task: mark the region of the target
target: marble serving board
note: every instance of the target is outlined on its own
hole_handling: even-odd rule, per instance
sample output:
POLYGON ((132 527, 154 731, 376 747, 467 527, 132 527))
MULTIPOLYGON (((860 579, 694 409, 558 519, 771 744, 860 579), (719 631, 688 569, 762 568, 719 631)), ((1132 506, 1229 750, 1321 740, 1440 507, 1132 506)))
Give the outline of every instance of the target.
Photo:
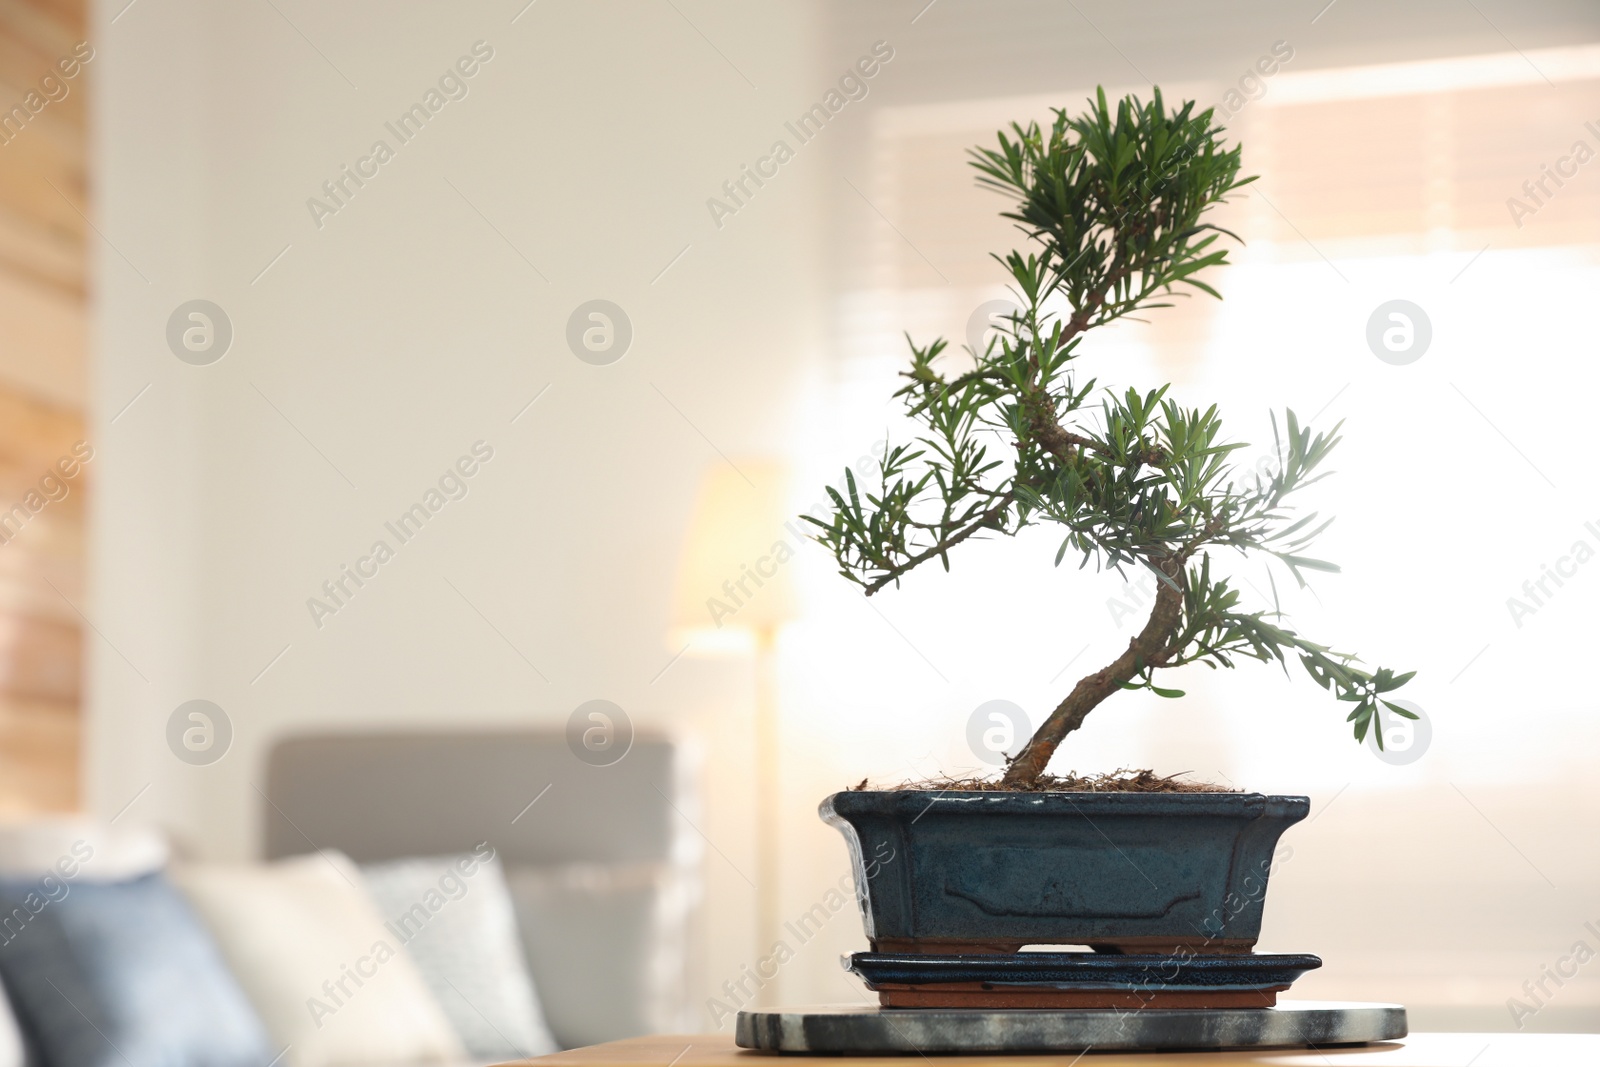
POLYGON ((1407 1034, 1406 1010, 1397 1004, 1291 1001, 1270 1008, 1230 1009, 1057 1010, 909 1009, 851 1006, 827 1006, 741 1011, 737 1017, 736 1042, 740 1048, 786 1053, 851 1054, 1018 1053, 1127 1050, 1220 1049, 1270 1047, 1324 1047, 1400 1039, 1407 1034))

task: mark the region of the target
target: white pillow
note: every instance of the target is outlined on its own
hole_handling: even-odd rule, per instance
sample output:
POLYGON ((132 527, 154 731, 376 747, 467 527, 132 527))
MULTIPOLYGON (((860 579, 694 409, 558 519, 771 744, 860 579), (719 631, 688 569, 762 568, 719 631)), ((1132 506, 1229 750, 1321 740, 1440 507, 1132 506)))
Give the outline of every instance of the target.
POLYGON ((289 1067, 326 1067, 464 1059, 464 1049, 439 1005, 379 913, 355 866, 343 854, 323 852, 263 865, 192 865, 176 868, 172 876, 203 917, 278 1048, 289 1048, 283 1062, 289 1067))
POLYGON ((488 1062, 533 1058, 559 1050, 545 1023, 523 956, 511 899, 493 848, 485 843, 471 854, 407 859, 362 866, 361 871, 392 933, 404 940, 405 947, 456 1030, 470 1056, 488 1062))
POLYGON ((8 997, 0 988, 0 1067, 25 1067, 25 1053, 23 1039, 8 997))
POLYGON ((0 878, 15 880, 34 880, 48 873, 69 880, 110 883, 138 878, 164 868, 169 854, 165 839, 155 830, 128 825, 112 826, 84 816, 59 815, 0 822, 0 878))

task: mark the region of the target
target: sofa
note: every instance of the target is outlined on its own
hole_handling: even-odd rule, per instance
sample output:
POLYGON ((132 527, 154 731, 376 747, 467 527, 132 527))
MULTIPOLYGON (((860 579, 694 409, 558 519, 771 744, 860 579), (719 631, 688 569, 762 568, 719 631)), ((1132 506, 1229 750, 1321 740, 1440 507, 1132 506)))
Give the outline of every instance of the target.
POLYGON ((682 749, 664 738, 636 737, 622 760, 598 767, 579 759, 562 735, 530 732, 312 734, 283 740, 270 751, 259 787, 261 859, 247 864, 176 860, 154 828, 55 818, 0 826, 0 1067, 344 1067, 363 1064, 499 1062, 627 1036, 694 1026, 686 995, 697 970, 701 851, 694 829, 694 770, 682 749))

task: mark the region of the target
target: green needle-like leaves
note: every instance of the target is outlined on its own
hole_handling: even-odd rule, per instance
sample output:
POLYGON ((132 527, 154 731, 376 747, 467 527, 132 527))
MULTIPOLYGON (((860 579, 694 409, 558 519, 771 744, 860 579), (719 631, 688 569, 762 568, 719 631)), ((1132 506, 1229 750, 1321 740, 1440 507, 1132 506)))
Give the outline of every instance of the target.
POLYGON ((1284 664, 1292 653, 1317 683, 1356 708, 1348 715, 1358 742, 1378 721, 1378 706, 1414 718, 1383 697, 1413 677, 1381 668, 1367 674, 1352 655, 1333 651, 1279 625, 1275 579, 1272 611, 1242 611, 1237 591, 1211 572, 1211 550, 1225 548, 1274 560, 1304 587, 1307 573, 1339 570, 1308 552, 1330 521, 1293 513, 1289 498, 1326 475, 1322 466, 1339 439, 1339 426, 1316 433, 1289 411, 1272 423, 1276 459, 1270 474, 1244 478, 1230 458, 1243 444, 1224 440, 1218 409, 1186 408, 1160 389, 1101 392, 1074 367, 1086 332, 1138 311, 1166 306, 1184 287, 1219 296, 1199 275, 1227 263, 1226 232, 1201 220, 1205 212, 1252 179, 1239 177, 1241 148, 1225 147, 1211 110, 1197 112, 1192 101, 1169 113, 1158 88, 1148 104, 1130 96, 1111 106, 1102 90, 1081 117, 1058 109, 1049 127, 1014 125, 991 146, 970 152, 979 183, 1010 198, 1012 218, 1032 247, 993 257, 1007 272, 1020 307, 982 352, 968 352, 969 366, 950 377, 941 369, 948 344, 941 338, 921 347, 908 337, 911 360, 897 395, 922 431, 912 444, 888 447, 880 462, 876 492, 863 492, 847 469, 842 493, 831 488, 832 515, 810 520, 847 577, 873 594, 931 559, 948 569, 950 550, 968 538, 1049 522, 1063 530, 1055 563, 1076 555, 1080 567, 1150 570, 1158 577, 1158 607, 1129 657, 1082 682, 1029 743, 1051 751, 1065 730, 1119 685, 1177 699, 1183 692, 1154 685, 1153 671, 1194 662, 1230 668, 1238 656, 1284 664), (1096 676, 1113 684, 1086 697, 1079 693, 1096 676))

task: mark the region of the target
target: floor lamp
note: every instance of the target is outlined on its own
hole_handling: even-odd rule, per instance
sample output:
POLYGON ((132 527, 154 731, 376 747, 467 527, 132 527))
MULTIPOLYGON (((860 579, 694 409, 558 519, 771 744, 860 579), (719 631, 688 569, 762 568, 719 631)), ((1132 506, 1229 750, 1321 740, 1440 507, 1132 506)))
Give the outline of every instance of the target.
MULTIPOLYGON (((768 460, 743 460, 714 467, 702 480, 680 563, 673 624, 675 647, 700 656, 753 656, 755 669, 754 722, 756 936, 758 956, 766 956, 781 937, 780 717, 777 672, 777 640, 782 627, 794 618, 793 557, 801 550, 804 533, 794 515, 786 513, 788 476, 784 464, 768 460)), ((776 993, 776 978, 764 989, 769 997, 776 993)))

